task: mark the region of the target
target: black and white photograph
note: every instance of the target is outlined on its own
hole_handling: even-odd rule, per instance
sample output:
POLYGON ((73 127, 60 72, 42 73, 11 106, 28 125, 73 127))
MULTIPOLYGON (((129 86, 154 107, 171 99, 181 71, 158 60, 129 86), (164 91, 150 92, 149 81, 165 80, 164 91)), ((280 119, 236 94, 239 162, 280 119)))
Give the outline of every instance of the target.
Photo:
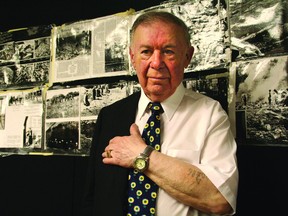
POLYGON ((91 55, 91 31, 89 30, 81 30, 78 32, 74 30, 76 29, 71 29, 71 31, 65 31, 65 34, 61 35, 61 37, 57 37, 56 44, 56 60, 66 60, 77 59, 77 57, 85 55, 91 55))
POLYGON ((43 61, 35 62, 33 63, 13 64, 5 66, 0 66, 0 89, 24 89, 29 87, 42 86, 50 81, 49 80, 49 71, 50 65, 49 60, 45 60, 43 61))
POLYGON ((51 89, 47 91, 46 98, 46 119, 63 118, 72 118, 79 117, 79 88, 65 88, 63 89, 51 89))
POLYGON ((235 63, 234 67, 235 71, 235 81, 236 101, 235 105, 236 115, 236 137, 239 143, 254 145, 281 145, 288 146, 288 92, 287 69, 288 59, 287 55, 282 57, 273 57, 235 63))
POLYGON ((90 116, 98 116, 98 115, 100 111, 103 107, 111 104, 119 100, 128 96, 128 94, 127 81, 122 81, 110 83, 101 83, 83 87, 81 89, 81 101, 80 105, 81 109, 81 117, 90 116))
MULTIPOLYGON (((15 47, 13 42, 9 42, 11 43, 0 44, 0 63, 8 62, 13 60, 13 57, 15 53, 15 47)), ((1 40, 1 36, 0 34, 0 38, 1 40)))
POLYGON ((45 84, 49 83, 50 73, 49 75, 50 69, 50 63, 47 59, 47 61, 41 61, 34 63, 34 67, 33 78, 32 80, 35 80, 35 83, 40 83, 45 84))
POLYGON ((50 47, 50 43, 51 37, 45 37, 37 39, 34 41, 35 45, 35 58, 41 58, 46 57, 50 58, 51 53, 50 50, 51 50, 50 47))
POLYGON ((46 143, 46 149, 49 150, 53 151, 53 149, 55 149, 64 150, 62 153, 65 153, 65 150, 73 150, 78 149, 79 147, 79 122, 77 121, 56 121, 54 122, 46 122, 46 133, 45 137, 46 143))
POLYGON ((80 123, 81 124, 80 127, 80 148, 82 153, 85 154, 89 155, 89 153, 92 141, 93 133, 94 132, 93 130, 95 127, 96 122, 96 118, 91 119, 81 120, 80 123))
POLYGON ((24 98, 24 104, 26 108, 26 114, 25 119, 23 125, 23 147, 25 148, 36 149, 40 149, 42 146, 42 125, 43 127, 42 120, 43 112, 41 111, 40 113, 34 112, 41 107, 42 107, 43 103, 42 95, 42 91, 41 89, 39 90, 25 92, 23 96, 24 98))
POLYGON ((42 146, 42 116, 34 116, 30 115, 32 116, 26 116, 24 121, 23 136, 23 146, 24 148, 35 149, 40 149, 42 146), (38 126, 41 125, 41 127, 38 126))
POLYGON ((0 143, 0 148, 13 148, 40 149, 42 146, 42 131, 43 123, 42 125, 43 115, 43 108, 42 89, 28 89, 26 90, 22 90, 11 92, 6 92, 1 95, 0 100, 1 128, 0 137, 2 141, 0 143))
POLYGON ((34 69, 34 64, 32 63, 28 63, 26 64, 22 64, 18 66, 15 75, 14 80, 14 84, 19 86, 24 84, 25 83, 33 83, 31 82, 36 81, 36 77, 33 75, 35 74, 34 69))
POLYGON ((283 45, 286 53, 288 52, 288 17, 287 13, 288 9, 288 1, 286 0, 284 0, 282 1, 283 5, 283 20, 284 24, 283 24, 284 41, 283 45))
POLYGON ((14 78, 16 73, 17 67, 13 64, 11 65, 0 66, 0 89, 6 89, 10 87, 14 84, 14 78))
MULTIPOLYGON (((115 16, 107 17, 107 19, 102 21, 104 23, 99 25, 103 28, 104 25, 105 29, 98 31, 96 26, 95 40, 97 41, 99 40, 98 36, 100 36, 100 40, 103 33, 105 36, 105 40, 103 41, 105 45, 105 73, 124 71, 129 71, 128 56, 128 33, 129 21, 128 17, 124 18, 119 17, 115 16)), ((95 46, 100 46, 97 42, 95 46)))
MULTIPOLYGON (((183 81, 184 87, 187 89, 191 89, 191 91, 194 91, 202 94, 212 98, 220 102, 221 105, 223 109, 227 112, 228 112, 228 100, 227 96, 228 88, 228 81, 229 77, 228 72, 222 72, 206 74, 204 73, 198 72, 197 75, 190 78, 185 78, 183 81)), ((197 72, 193 72, 194 75, 197 72)))
POLYGON ((288 51, 287 46, 285 46, 285 38, 288 35, 284 35, 285 29, 285 16, 287 17, 284 12, 283 8, 288 1, 276 0, 265 0, 261 1, 247 0, 230 0, 230 10, 232 15, 230 18, 231 40, 233 52, 237 60, 251 59, 266 56, 273 56, 285 53, 288 51))
POLYGON ((35 48, 34 44, 34 40, 27 40, 25 41, 20 41, 15 43, 15 55, 16 59, 19 59, 20 61, 33 59, 34 57, 34 52, 35 48))
POLYGON ((2 132, 5 128, 5 111, 8 104, 7 101, 7 96, 3 95, 4 96, 0 96, 0 138, 1 136, 1 130, 2 132))

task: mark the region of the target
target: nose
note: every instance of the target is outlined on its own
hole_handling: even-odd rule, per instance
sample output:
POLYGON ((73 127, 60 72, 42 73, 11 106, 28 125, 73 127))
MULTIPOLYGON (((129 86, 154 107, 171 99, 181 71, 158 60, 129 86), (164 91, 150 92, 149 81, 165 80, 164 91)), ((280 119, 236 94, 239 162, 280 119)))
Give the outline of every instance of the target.
POLYGON ((156 50, 153 53, 153 55, 151 57, 150 67, 154 69, 160 69, 162 67, 163 63, 163 61, 162 56, 160 51, 156 50))

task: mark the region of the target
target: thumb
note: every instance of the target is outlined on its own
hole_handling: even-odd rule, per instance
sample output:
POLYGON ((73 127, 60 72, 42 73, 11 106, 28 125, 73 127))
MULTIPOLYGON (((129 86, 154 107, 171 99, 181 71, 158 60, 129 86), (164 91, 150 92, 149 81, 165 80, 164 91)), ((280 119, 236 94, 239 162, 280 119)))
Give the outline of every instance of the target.
POLYGON ((141 136, 139 129, 140 128, 136 125, 138 124, 133 123, 130 127, 130 134, 133 135, 141 136))

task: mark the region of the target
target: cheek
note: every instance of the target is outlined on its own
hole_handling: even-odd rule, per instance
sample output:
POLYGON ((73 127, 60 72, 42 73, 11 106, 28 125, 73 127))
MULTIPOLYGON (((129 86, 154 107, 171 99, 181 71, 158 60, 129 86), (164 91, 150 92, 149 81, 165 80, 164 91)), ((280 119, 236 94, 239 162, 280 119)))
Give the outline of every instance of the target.
POLYGON ((175 69, 170 68, 173 70, 170 70, 171 81, 171 85, 176 86, 178 86, 182 81, 184 77, 184 69, 181 69, 177 68, 179 69, 173 68, 175 69))
POLYGON ((140 68, 138 64, 138 68, 136 69, 136 73, 140 84, 142 85, 140 86, 145 86, 147 82, 146 75, 146 73, 147 75, 146 70, 140 68))
POLYGON ((141 61, 139 58, 138 61, 135 61, 135 67, 134 67, 137 72, 137 74, 138 74, 142 77, 146 77, 147 71, 149 69, 149 65, 147 61, 141 61))
POLYGON ((141 60, 140 56, 134 55, 134 59, 132 59, 132 63, 134 67, 137 71, 142 71, 146 66, 147 62, 146 62, 142 60, 141 60))

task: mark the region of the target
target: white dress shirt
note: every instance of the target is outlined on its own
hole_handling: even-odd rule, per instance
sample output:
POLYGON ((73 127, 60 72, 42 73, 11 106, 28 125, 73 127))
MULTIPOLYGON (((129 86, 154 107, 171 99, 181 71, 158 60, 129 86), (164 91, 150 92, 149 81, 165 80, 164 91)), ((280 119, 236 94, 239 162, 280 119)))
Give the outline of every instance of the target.
MULTIPOLYGON (((201 94, 194 92, 190 89, 188 90, 181 84, 173 95, 163 102, 161 104, 165 112, 161 116, 161 152, 165 154, 188 162, 200 168, 218 189, 230 204, 235 212, 236 210, 236 202, 238 183, 238 174, 236 154, 236 143, 230 129, 230 123, 227 114, 222 108, 219 102, 201 94)), ((196 210, 175 200, 160 188, 158 195, 156 207, 157 216, 206 216, 206 214, 196 210)), ((138 106, 138 110, 135 121, 138 126, 140 131, 142 131, 146 122, 150 115, 149 110, 146 109, 149 100, 142 91, 138 106)))

